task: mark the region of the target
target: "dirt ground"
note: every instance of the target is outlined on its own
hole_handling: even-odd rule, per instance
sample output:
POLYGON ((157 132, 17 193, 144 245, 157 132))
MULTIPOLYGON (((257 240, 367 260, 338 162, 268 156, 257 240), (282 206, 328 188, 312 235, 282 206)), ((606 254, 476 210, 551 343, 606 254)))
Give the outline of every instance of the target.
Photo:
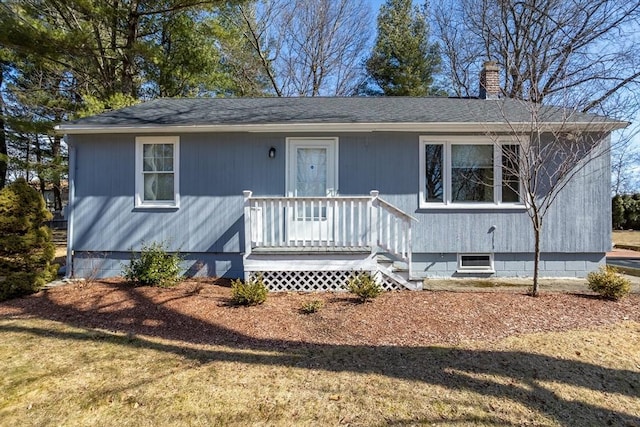
POLYGON ((0 317, 31 316, 63 322, 78 326, 211 344, 273 348, 303 343, 387 346, 420 346, 445 343, 450 344, 474 340, 496 340, 515 334, 589 328, 612 324, 625 320, 640 322, 640 294, 634 294, 618 302, 603 300, 588 292, 558 292, 544 291, 537 299, 520 290, 450 292, 446 291, 403 291, 387 292, 370 303, 361 304, 349 293, 270 293, 265 304, 254 307, 235 307, 230 304, 231 291, 227 280, 186 281, 173 288, 133 287, 119 279, 90 282, 76 282, 43 291, 28 297, 0 303, 0 317), (324 305, 317 313, 306 315, 301 312, 302 304, 317 299, 324 305))

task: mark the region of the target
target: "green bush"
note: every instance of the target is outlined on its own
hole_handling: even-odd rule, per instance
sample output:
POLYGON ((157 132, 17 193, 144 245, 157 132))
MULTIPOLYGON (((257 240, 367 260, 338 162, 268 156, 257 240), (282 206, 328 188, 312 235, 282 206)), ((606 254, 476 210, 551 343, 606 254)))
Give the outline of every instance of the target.
POLYGON ((617 273, 617 268, 607 265, 600 268, 599 272, 593 272, 589 273, 587 278, 589 289, 608 299, 617 300, 629 294, 630 290, 630 281, 617 273))
POLYGON ((0 190, 0 301, 36 292, 45 284, 57 277, 58 265, 52 264, 56 249, 51 241, 51 230, 43 224, 51 218, 51 214, 47 211, 42 196, 23 179, 18 180, 0 190))
POLYGON ((264 284, 262 276, 257 276, 259 277, 252 278, 245 282, 239 279, 233 280, 232 283, 232 302, 237 305, 243 305, 250 306, 262 304, 266 299, 268 290, 265 284, 264 284))
POLYGON ((314 300, 310 301, 304 302, 300 310, 303 314, 311 314, 319 311, 324 305, 323 301, 319 300, 314 300))
POLYGON ((139 256, 133 253, 129 264, 123 266, 123 274, 126 279, 138 285, 144 285, 166 287, 173 286, 181 280, 180 273, 180 265, 182 258, 179 253, 168 253, 164 243, 153 243, 149 245, 143 243, 139 256))
POLYGON ((624 201, 621 195, 616 194, 612 199, 612 226, 614 230, 624 229, 623 228, 625 224, 625 210, 624 201))
POLYGON ((375 298, 383 292, 382 288, 369 273, 363 272, 348 280, 347 287, 348 291, 358 296, 362 302, 366 302, 374 298, 375 298))

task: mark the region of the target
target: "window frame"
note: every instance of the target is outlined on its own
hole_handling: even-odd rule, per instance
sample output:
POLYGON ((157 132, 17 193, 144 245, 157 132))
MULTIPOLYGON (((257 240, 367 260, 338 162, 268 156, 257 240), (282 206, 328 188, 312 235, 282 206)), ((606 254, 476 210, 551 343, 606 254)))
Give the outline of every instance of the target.
POLYGON ((141 136, 135 138, 135 187, 134 204, 135 208, 145 208, 174 209, 179 207, 180 202, 179 179, 180 172, 179 167, 180 138, 177 136, 141 136), (143 168, 144 156, 143 148, 145 144, 173 144, 173 181, 174 196, 173 200, 152 201, 144 200, 144 172, 143 168))
POLYGON ((457 266, 456 273, 495 273, 494 254, 492 253, 457 253, 457 266), (467 267, 463 266, 463 258, 468 256, 487 256, 489 263, 486 267, 476 266, 469 266, 467 267))
POLYGON ((444 208, 457 209, 485 209, 489 208, 512 209, 525 209, 522 192, 522 182, 519 183, 519 200, 515 202, 502 202, 502 195, 503 176, 502 151, 504 146, 515 145, 520 147, 520 156, 522 152, 521 143, 512 137, 501 137, 496 140, 487 137, 477 136, 453 136, 443 137, 421 136, 419 140, 419 209, 440 209, 444 208), (452 202, 452 145, 491 145, 493 149, 493 201, 489 202, 452 202), (426 180, 426 145, 442 145, 442 158, 443 202, 434 201, 426 202, 426 180))

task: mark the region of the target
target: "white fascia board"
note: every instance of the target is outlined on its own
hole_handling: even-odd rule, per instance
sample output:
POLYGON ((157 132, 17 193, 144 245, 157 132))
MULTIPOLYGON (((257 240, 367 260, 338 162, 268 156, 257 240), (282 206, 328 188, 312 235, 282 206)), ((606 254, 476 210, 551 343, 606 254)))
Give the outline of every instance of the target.
MULTIPOLYGON (((325 132, 424 132, 447 133, 468 133, 472 132, 489 133, 525 133, 532 130, 532 124, 528 122, 517 123, 489 122, 477 123, 441 122, 439 123, 315 123, 293 124, 250 124, 228 125, 171 125, 101 126, 62 124, 54 127, 55 133, 73 135, 78 134, 120 134, 195 133, 250 132, 262 133, 325 132)), ((539 130, 576 131, 574 130, 601 131, 608 132, 626 127, 628 122, 613 122, 567 123, 547 123, 539 130)))

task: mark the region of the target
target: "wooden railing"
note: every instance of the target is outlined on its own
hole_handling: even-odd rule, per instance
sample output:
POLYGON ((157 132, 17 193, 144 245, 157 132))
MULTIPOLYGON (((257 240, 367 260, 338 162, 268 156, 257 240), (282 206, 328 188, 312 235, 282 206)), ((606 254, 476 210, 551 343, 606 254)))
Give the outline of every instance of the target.
POLYGON ((251 197, 249 192, 245 192, 245 225, 249 219, 250 248, 276 248, 289 247, 312 248, 316 247, 335 248, 362 248, 370 246, 370 197, 251 197))
POLYGON ((414 218, 393 205, 379 198, 377 191, 372 191, 373 202, 372 217, 372 224, 376 224, 377 231, 374 235, 374 240, 381 249, 389 253, 398 259, 410 264, 412 242, 411 225, 414 218))
POLYGON ((387 252, 399 259, 409 263, 411 251, 411 223, 413 218, 396 207, 378 197, 378 191, 371 191, 369 196, 301 197, 252 197, 252 191, 244 191, 245 256, 255 249, 298 248, 302 250, 312 250, 323 247, 326 251, 348 249, 370 250, 373 254, 380 250, 387 252))

